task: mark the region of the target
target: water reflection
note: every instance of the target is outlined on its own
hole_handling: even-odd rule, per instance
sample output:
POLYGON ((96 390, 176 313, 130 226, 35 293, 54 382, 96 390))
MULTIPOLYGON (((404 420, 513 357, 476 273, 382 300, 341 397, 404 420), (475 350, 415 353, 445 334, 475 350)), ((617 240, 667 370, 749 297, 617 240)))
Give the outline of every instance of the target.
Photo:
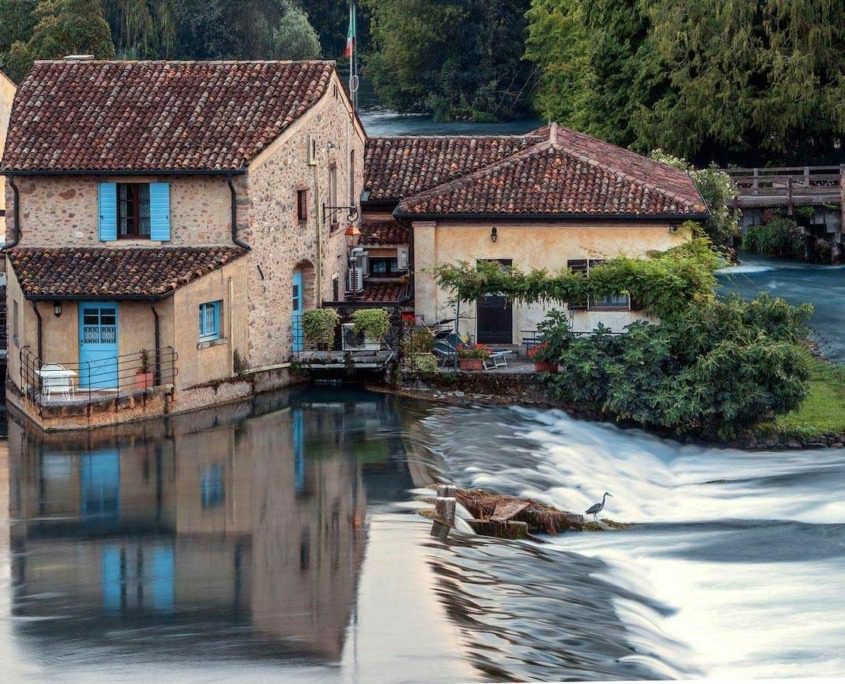
POLYGON ((381 397, 330 402, 314 391, 306 395, 282 396, 208 413, 81 437, 47 436, 30 432, 12 420, 9 426, 13 613, 20 638, 54 654, 56 649, 104 645, 106 653, 151 658, 151 653, 226 658, 247 654, 332 662, 340 659, 355 600, 357 579, 364 555, 368 502, 363 482, 372 473, 378 493, 404 491, 413 487, 390 428, 394 415, 381 397))

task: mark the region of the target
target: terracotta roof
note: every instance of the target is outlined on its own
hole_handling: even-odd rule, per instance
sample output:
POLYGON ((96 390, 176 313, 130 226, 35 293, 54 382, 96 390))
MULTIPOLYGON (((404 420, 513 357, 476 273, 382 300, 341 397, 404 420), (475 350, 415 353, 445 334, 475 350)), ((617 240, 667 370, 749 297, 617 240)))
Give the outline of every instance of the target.
POLYGON ((122 248, 82 247, 78 248, 14 248, 6 251, 25 297, 39 299, 88 297, 139 298, 159 298, 225 265, 246 253, 242 248, 232 247, 122 248))
POLYGON ((523 136, 430 137, 426 136, 369 138, 365 151, 365 189, 369 191, 369 201, 395 201, 448 182, 494 163, 540 142, 542 138, 529 135, 523 136))
POLYGON ((407 223, 396 220, 365 220, 360 227, 361 237, 360 243, 363 245, 403 245, 409 243, 409 227, 407 223))
POLYGON ((365 290, 355 298, 355 301, 395 303, 404 302, 410 299, 410 295, 409 288, 407 283, 393 282, 380 282, 369 280, 365 282, 365 290))
POLYGON ((483 216, 614 217, 669 218, 702 217, 707 209, 688 173, 568 129, 553 127, 539 131, 547 136, 544 141, 469 175, 406 199, 399 204, 395 214, 404 218, 430 216, 483 216))
POLYGON ((285 62, 276 61, 236 62, 96 61, 83 62, 47 61, 37 62, 17 90, 1 169, 10 172, 129 170, 239 170, 320 99, 327 88, 334 69, 333 61, 285 62))

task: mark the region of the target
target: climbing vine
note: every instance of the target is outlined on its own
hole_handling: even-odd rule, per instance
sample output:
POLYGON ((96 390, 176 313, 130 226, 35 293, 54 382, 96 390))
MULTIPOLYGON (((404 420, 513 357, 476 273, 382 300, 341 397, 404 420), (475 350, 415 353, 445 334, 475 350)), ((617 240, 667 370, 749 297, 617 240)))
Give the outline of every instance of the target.
POLYGON ((697 238, 687 243, 663 252, 652 253, 643 258, 616 257, 591 268, 588 275, 563 270, 557 273, 536 269, 524 272, 515 267, 505 269, 493 262, 445 264, 433 268, 434 280, 442 288, 453 293, 454 298, 462 302, 476 301, 486 295, 499 295, 524 303, 585 301, 586 297, 599 298, 616 294, 627 294, 645 311, 662 318, 683 312, 693 301, 711 300, 714 296, 716 282, 714 273, 721 262, 706 238, 697 238))

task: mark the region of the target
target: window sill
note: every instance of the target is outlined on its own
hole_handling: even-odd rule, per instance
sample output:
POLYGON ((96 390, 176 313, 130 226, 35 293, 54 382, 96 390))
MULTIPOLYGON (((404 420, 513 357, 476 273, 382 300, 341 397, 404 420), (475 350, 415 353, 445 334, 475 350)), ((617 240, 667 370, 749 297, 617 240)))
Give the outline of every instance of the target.
POLYGON ((217 346, 225 344, 229 341, 227 338, 220 337, 213 339, 200 341, 197 345, 198 350, 217 346))
POLYGON ((109 247, 132 247, 136 246, 141 247, 159 247, 167 243, 158 240, 130 238, 120 238, 116 240, 101 241, 100 244, 109 247))

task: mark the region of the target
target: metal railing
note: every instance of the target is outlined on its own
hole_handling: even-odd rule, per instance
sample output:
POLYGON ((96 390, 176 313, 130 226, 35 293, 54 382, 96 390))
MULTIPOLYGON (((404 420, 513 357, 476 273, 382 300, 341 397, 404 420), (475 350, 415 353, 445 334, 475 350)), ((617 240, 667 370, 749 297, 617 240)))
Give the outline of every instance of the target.
POLYGON ((840 202, 843 183, 843 167, 831 166, 808 166, 803 167, 751 168, 731 168, 723 169, 732 179, 736 185, 738 194, 736 200, 739 205, 756 206, 763 206, 768 202, 790 205, 794 203, 801 204, 840 202))
POLYGON ((58 405, 84 405, 141 393, 150 388, 172 384, 178 373, 176 362, 179 356, 171 346, 150 350, 142 350, 133 353, 79 362, 63 362, 41 359, 28 347, 22 348, 19 353, 20 377, 20 389, 24 399, 39 407, 58 405))

